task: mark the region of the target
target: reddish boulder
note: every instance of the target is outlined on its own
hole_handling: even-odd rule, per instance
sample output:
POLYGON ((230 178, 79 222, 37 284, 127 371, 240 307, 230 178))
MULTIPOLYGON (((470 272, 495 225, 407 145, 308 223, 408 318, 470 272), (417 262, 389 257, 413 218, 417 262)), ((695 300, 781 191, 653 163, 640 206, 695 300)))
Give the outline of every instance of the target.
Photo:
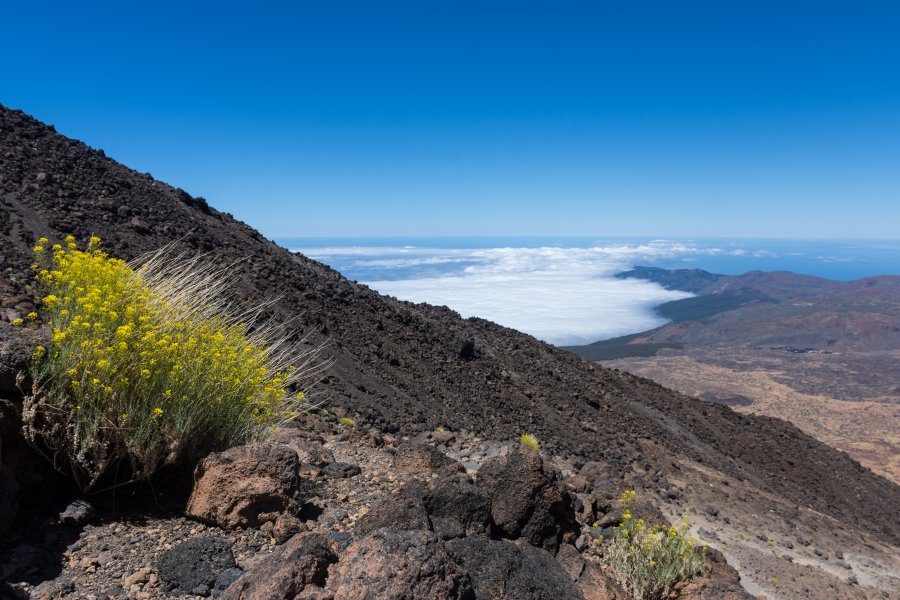
POLYGON ((242 575, 220 596, 220 600, 312 600, 329 597, 323 590, 327 580, 329 567, 338 560, 338 546, 321 534, 304 533, 295 536, 285 544, 280 551, 260 562, 258 566, 242 575))
POLYGON ((474 600, 475 596, 466 570, 453 561, 436 535, 429 531, 379 529, 368 536, 350 545, 337 564, 331 569, 328 587, 333 590, 334 600, 474 600))
POLYGON ((282 513, 298 513, 303 500, 304 488, 299 474, 300 464, 297 453, 286 445, 274 443, 257 443, 238 447, 209 455, 198 464, 194 476, 194 487, 185 512, 189 517, 227 529, 242 527, 255 528, 267 521, 273 521, 282 513))

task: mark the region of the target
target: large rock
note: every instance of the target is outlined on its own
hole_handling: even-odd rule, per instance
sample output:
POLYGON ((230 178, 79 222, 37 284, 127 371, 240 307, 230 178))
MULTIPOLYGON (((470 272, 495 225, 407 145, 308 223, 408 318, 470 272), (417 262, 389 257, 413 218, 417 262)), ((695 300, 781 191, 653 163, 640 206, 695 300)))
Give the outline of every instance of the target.
POLYGON ((433 529, 443 540, 470 535, 489 535, 491 531, 491 497, 486 491, 474 485, 466 474, 459 474, 439 480, 424 498, 424 505, 432 524, 433 529))
POLYGON ((546 551, 524 544, 517 544, 504 540, 491 540, 475 537, 452 540, 446 543, 447 553, 470 575, 477 599, 506 600, 584 600, 583 594, 556 560, 546 551))
POLYGON ((159 577, 163 585, 164 590, 174 595, 190 594, 205 595, 211 590, 220 574, 224 571, 235 567, 235 562, 229 544, 222 539, 209 536, 203 536, 188 540, 163 552, 157 559, 156 564, 159 577))
POLYGON ((555 552, 562 541, 574 542, 578 530, 572 497, 559 481, 559 475, 544 462, 538 454, 532 452, 516 451, 506 456, 494 458, 486 461, 478 472, 477 485, 487 491, 491 499, 491 516, 502 537, 514 539, 522 538, 530 544, 555 552))
POLYGON ((297 513, 302 505, 305 486, 299 476, 300 462, 296 452, 286 445, 266 442, 236 447, 223 452, 211 454, 199 463, 194 473, 194 487, 185 512, 189 517, 227 529, 242 527, 258 527, 267 521, 273 521, 282 513, 297 513))
POLYGON ((387 498, 374 505, 363 518, 358 521, 355 527, 355 532, 360 538, 378 529, 387 528, 398 530, 432 530, 432 525, 422 497, 426 492, 417 486, 410 486, 387 498))
POLYGON ((220 600, 292 600, 296 598, 311 600, 318 597, 326 584, 329 566, 338 561, 338 545, 320 534, 304 533, 295 536, 278 552, 260 562, 254 569, 245 573, 226 590, 220 600))
POLYGON ((466 570, 451 559, 438 537, 431 531, 379 529, 368 536, 350 545, 337 564, 331 568, 328 587, 333 590, 335 600, 474 600, 473 589, 466 570))

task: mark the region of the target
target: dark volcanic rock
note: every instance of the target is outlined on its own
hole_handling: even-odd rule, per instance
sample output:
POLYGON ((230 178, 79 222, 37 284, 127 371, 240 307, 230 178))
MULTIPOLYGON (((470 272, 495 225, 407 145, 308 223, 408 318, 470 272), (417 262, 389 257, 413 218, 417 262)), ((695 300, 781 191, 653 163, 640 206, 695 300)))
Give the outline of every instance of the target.
POLYGON ((303 489, 299 474, 300 463, 296 452, 286 445, 274 443, 259 443, 232 448, 223 452, 210 454, 197 465, 194 477, 194 487, 186 511, 187 516, 228 529, 239 527, 259 527, 264 521, 275 521, 279 514, 286 512, 295 513, 299 512, 303 499, 303 489))
POLYGON ((486 491, 474 485, 466 474, 460 474, 439 480, 431 491, 427 493, 424 499, 424 505, 436 533, 445 539, 470 535, 489 535, 491 530, 491 499, 486 491))
POLYGON ((264 559, 253 569, 245 573, 231 585, 221 597, 222 600, 292 600, 299 597, 308 599, 315 598, 314 594, 325 586, 329 566, 338 561, 337 546, 325 537, 317 534, 305 533, 294 537, 286 543, 280 551, 264 559))
POLYGON ((558 600, 584 600, 584 596, 558 562, 548 552, 526 545, 519 545, 503 540, 499 541, 474 537, 452 540, 446 543, 448 554, 470 574, 477 599, 487 598, 498 600, 545 600, 551 598, 558 600))
POLYGON ((231 549, 227 543, 220 539, 208 536, 204 536, 188 540, 162 553, 156 561, 158 574, 167 591, 176 594, 194 593, 197 589, 205 588, 208 592, 214 585, 219 575, 227 569, 234 568, 235 564, 231 549))
POLYGON ((334 590, 334 600, 374 600, 378 599, 417 600, 475 600, 467 569, 453 561, 436 535, 428 531, 380 529, 352 544, 341 557, 339 562, 330 571, 329 588, 334 590))
POLYGON ((398 530, 431 530, 432 526, 428 513, 421 497, 421 493, 417 493, 413 490, 402 490, 399 493, 373 506, 369 511, 357 524, 355 530, 357 535, 362 536, 381 528, 388 528, 398 530))
MULTIPOLYGON (((526 431, 535 435, 549 454, 576 454, 587 460, 605 460, 613 467, 627 465, 638 452, 636 440, 651 439, 660 449, 686 456, 802 505, 830 515, 895 544, 900 537, 900 487, 860 467, 858 463, 781 420, 735 414, 731 409, 693 399, 637 377, 597 367, 565 351, 481 319, 462 319, 450 309, 388 299, 316 262, 273 245, 253 229, 188 194, 121 165, 20 112, 0 107, 0 250, 7 269, 0 281, 0 320, 8 320, 8 309, 21 312, 32 299, 31 246, 41 234, 55 241, 69 231, 82 240, 97 234, 115 256, 128 260, 176 240, 188 251, 208 252, 223 264, 234 264, 237 300, 252 302, 279 299, 268 306, 268 315, 291 323, 301 333, 315 330, 311 342, 334 341, 327 350, 335 365, 320 388, 331 403, 348 408, 382 431, 425 432, 444 426, 451 430, 477 432, 483 439, 511 439, 526 431)), ((671 468, 666 461, 655 461, 650 470, 671 468)))
POLYGON ((489 494, 491 501, 491 517, 503 536, 514 539, 522 538, 529 543, 555 552, 564 537, 568 535, 573 543, 579 528, 576 521, 572 497, 558 481, 557 475, 535 452, 517 451, 503 457, 499 457, 486 461, 478 472, 477 484, 489 494))

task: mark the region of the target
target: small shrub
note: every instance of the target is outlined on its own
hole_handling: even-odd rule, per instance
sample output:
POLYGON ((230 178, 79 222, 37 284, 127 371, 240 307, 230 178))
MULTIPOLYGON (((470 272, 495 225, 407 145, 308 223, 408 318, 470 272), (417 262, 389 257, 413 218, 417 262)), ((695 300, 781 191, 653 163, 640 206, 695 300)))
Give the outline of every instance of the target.
POLYGON ((355 421, 351 418, 347 417, 344 417, 339 419, 340 424, 345 426, 350 427, 355 425, 355 421))
POLYGON ((668 527, 661 525, 647 526, 642 519, 635 519, 630 510, 635 497, 635 491, 625 491, 620 498, 624 517, 610 545, 608 555, 611 566, 623 587, 639 600, 661 600, 667 597, 679 581, 692 579, 695 575, 705 575, 705 546, 698 550, 693 539, 688 537, 688 525, 684 518, 679 526, 668 527))
POLYGON ((522 447, 530 451, 536 452, 540 452, 540 447, 538 441, 534 436, 530 434, 524 433, 519 437, 519 441, 522 447))
POLYGON ((35 248, 35 269, 42 295, 42 317, 53 333, 50 345, 35 349, 31 369, 35 383, 33 395, 26 401, 23 419, 27 436, 51 452, 55 467, 71 475, 82 490, 93 488, 103 475, 126 464, 133 479, 146 479, 161 467, 260 438, 266 431, 304 410, 304 391, 290 392, 324 365, 315 360, 316 350, 299 352, 300 345, 288 343, 280 328, 257 323, 259 308, 235 319, 224 310, 233 307, 226 288, 230 283, 223 270, 166 248, 134 265, 109 257, 99 248, 100 240, 92 237, 85 252, 78 249, 72 236, 48 249, 45 237, 35 248))

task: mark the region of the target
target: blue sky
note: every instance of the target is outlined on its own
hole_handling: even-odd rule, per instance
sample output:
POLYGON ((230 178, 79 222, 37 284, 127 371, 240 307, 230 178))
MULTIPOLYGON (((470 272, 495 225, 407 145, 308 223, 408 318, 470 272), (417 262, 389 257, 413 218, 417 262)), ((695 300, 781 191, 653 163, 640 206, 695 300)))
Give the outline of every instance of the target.
POLYGON ((896 2, 591 2, 343 1, 320 2, 143 2, 18 2, 4 7, 0 103, 28 112, 134 168, 200 195, 271 236, 598 235, 897 238, 900 225, 900 10, 896 2))

